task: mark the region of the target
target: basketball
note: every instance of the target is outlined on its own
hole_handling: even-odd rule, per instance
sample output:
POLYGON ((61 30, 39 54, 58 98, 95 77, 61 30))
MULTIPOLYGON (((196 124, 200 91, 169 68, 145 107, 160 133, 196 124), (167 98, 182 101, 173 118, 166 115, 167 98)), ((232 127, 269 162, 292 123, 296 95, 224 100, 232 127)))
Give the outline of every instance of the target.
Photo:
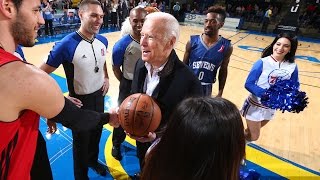
POLYGON ((158 127, 160 123, 161 119, 161 111, 159 107, 155 102, 152 97, 151 97, 146 94, 137 93, 129 96, 122 102, 119 108, 119 120, 122 127, 126 132, 132 135, 137 136, 146 136, 150 132, 154 132, 158 127))

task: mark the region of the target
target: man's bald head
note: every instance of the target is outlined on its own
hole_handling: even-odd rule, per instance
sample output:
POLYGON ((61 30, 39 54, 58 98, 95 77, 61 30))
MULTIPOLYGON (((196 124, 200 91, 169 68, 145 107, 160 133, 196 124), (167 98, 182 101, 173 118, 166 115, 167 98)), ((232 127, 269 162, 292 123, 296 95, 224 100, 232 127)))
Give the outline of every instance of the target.
POLYGON ((132 28, 131 36, 132 34, 134 38, 138 40, 139 38, 140 40, 140 33, 147 14, 147 13, 144 8, 138 7, 133 9, 130 12, 129 21, 130 19, 130 24, 132 28))

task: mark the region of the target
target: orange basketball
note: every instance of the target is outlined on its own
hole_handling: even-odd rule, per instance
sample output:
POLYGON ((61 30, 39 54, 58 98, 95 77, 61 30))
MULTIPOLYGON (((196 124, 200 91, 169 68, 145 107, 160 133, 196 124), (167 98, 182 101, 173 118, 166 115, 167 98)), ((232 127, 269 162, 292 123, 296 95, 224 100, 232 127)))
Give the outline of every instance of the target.
POLYGON ((161 111, 159 107, 155 102, 152 97, 151 97, 146 94, 137 93, 129 96, 122 102, 119 108, 119 117, 120 123, 123 129, 128 133, 135 136, 146 136, 150 132, 154 132, 158 127, 160 123, 161 119, 161 111))

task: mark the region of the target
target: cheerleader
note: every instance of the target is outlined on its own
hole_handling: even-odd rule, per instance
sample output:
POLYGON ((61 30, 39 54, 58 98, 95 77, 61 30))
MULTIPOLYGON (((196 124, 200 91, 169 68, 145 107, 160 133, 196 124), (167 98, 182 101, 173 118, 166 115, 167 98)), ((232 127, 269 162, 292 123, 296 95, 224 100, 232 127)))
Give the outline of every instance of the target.
POLYGON ((260 134, 260 129, 268 123, 274 117, 275 109, 270 108, 265 106, 261 104, 261 97, 265 94, 266 90, 278 80, 286 80, 290 79, 294 82, 298 82, 298 70, 297 65, 294 61, 298 42, 297 37, 287 33, 282 33, 277 36, 269 46, 265 48, 260 59, 254 64, 249 74, 245 83, 245 87, 250 93, 249 97, 245 101, 241 111, 242 116, 246 119, 247 124, 247 128, 245 131, 245 136, 247 141, 255 141, 259 138, 260 134))

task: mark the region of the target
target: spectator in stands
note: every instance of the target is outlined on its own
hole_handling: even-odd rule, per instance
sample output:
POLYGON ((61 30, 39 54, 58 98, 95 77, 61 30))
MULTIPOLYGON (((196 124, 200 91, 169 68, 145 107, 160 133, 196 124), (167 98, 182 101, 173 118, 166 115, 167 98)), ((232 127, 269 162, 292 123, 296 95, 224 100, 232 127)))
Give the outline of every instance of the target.
POLYGON ((158 5, 158 9, 162 12, 166 12, 165 11, 166 6, 165 8, 165 2, 164 1, 160 1, 158 5))
POLYGON ((320 31, 320 15, 319 11, 316 15, 314 24, 314 28, 318 29, 319 33, 320 31))
POLYGON ((111 0, 111 23, 113 27, 117 27, 118 25, 118 18, 117 11, 119 4, 118 5, 117 1, 113 0, 111 0))
POLYGON ((260 23, 257 25, 260 25, 261 21, 262 23, 263 15, 263 10, 262 9, 258 9, 258 11, 256 11, 256 13, 254 17, 254 22, 260 23))
POLYGON ((54 16, 53 13, 52 4, 53 0, 49 0, 49 3, 47 0, 43 0, 42 6, 43 16, 43 17, 45 21, 45 35, 49 35, 49 31, 50 29, 50 34, 52 37, 53 33, 53 20, 54 16))
POLYGON ((108 24, 110 13, 110 4, 108 0, 101 0, 101 6, 104 13, 103 24, 102 26, 106 28, 108 28, 108 24))
POLYGON ((67 9, 71 9, 72 7, 72 1, 70 0, 63 0, 63 8, 67 10, 67 9))
POLYGON ((308 4, 307 7, 307 15, 310 16, 316 11, 317 7, 316 5, 312 4, 308 4))
POLYGON ((267 31, 268 26, 270 22, 270 19, 272 15, 272 11, 273 7, 271 6, 269 6, 269 7, 266 11, 263 17, 261 32, 264 33, 268 32, 267 31))
POLYGON ((150 6, 155 7, 159 6, 158 5, 156 1, 157 0, 153 0, 153 1, 150 5, 150 6))
POLYGON ((199 12, 200 11, 196 8, 194 8, 191 12, 191 13, 198 14, 199 12))
POLYGON ((140 0, 138 4, 138 6, 142 7, 143 8, 147 7, 147 2, 142 0, 140 0))
POLYGON ((256 3, 254 6, 254 10, 256 13, 259 9, 259 7, 256 3))
POLYGON ((241 14, 241 6, 240 5, 236 7, 236 17, 239 17, 241 14))
POLYGON ((181 8, 179 4, 179 2, 175 2, 177 3, 173 6, 173 15, 178 21, 179 19, 179 13, 181 8))
POLYGON ((129 0, 129 12, 134 8, 136 3, 135 0, 129 0))
POLYGON ((56 11, 58 4, 57 6, 57 2, 54 0, 48 2, 50 3, 53 10, 53 14, 57 13, 57 9, 56 11))
POLYGON ((121 15, 119 17, 119 21, 121 27, 122 24, 129 15, 129 2, 126 0, 122 0, 120 3, 120 7, 121 15))
POLYGON ((68 14, 66 10, 64 10, 64 12, 62 13, 64 13, 60 18, 60 23, 63 24, 67 24, 68 22, 68 14))
POLYGON ((248 4, 245 11, 245 20, 247 21, 251 21, 253 18, 253 8, 251 4, 248 4))
POLYGON ((80 19, 77 14, 76 14, 73 12, 71 12, 69 18, 70 24, 73 24, 80 23, 80 19))
POLYGON ((199 7, 197 3, 198 2, 193 2, 193 4, 191 8, 192 10, 196 10, 199 11, 199 7))

